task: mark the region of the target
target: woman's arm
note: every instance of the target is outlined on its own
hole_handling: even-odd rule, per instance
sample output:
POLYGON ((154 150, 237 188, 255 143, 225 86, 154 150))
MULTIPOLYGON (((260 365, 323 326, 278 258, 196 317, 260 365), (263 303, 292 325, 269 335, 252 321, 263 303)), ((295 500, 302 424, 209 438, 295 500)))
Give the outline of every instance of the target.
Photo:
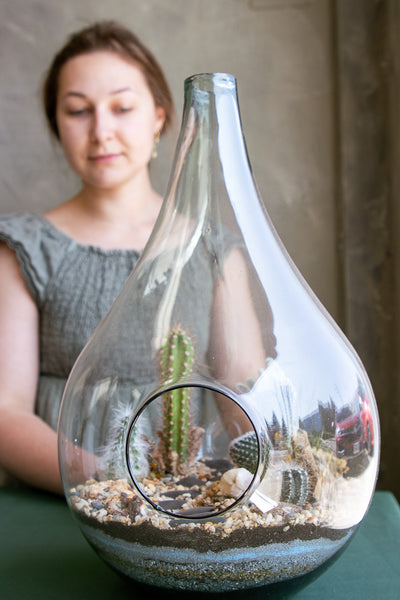
MULTIPOLYGON (((213 370, 216 377, 229 387, 236 391, 239 383, 245 383, 248 378, 256 380, 259 376, 259 370, 265 368, 266 353, 263 344, 260 326, 252 300, 246 265, 241 252, 235 248, 225 261, 223 275, 216 285, 213 302, 211 330, 210 359, 213 365, 213 370)), ((232 438, 242 434, 252 428, 250 422, 241 410, 224 396, 219 395, 217 401, 226 427, 232 438)))
POLYGON ((240 251, 235 248, 225 261, 223 275, 216 285, 213 304, 211 328, 211 356, 214 366, 214 371, 219 379, 223 380, 231 389, 236 389, 238 383, 245 383, 249 377, 257 379, 259 375, 259 369, 265 368, 266 353, 263 344, 260 326, 254 307, 251 295, 246 265, 240 251))
POLYGON ((34 414, 34 410, 39 368, 39 321, 37 308, 25 284, 15 253, 4 244, 0 242, 0 426, 0 464, 11 474, 28 484, 61 494, 63 490, 58 466, 57 435, 47 424, 34 414))

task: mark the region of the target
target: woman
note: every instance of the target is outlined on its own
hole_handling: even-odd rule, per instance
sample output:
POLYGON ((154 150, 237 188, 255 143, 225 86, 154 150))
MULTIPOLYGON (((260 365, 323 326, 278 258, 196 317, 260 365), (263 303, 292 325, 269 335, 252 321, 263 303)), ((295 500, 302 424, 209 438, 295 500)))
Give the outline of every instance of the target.
MULTIPOLYGON (((154 58, 132 33, 113 23, 98 23, 75 34, 55 58, 44 85, 44 106, 51 131, 60 142, 71 168, 81 179, 82 187, 76 195, 41 216, 25 213, 0 218, 0 386, 0 464, 10 473, 27 484, 62 493, 58 464, 56 430, 61 399, 67 377, 79 353, 119 292, 149 238, 159 212, 162 200, 152 187, 149 175, 149 165, 157 139, 172 121, 172 100, 164 75, 154 58)), ((223 276, 216 280, 212 272, 213 257, 203 239, 196 250, 196 260, 186 278, 189 287, 199 280, 202 292, 184 308, 195 315, 196 341, 201 357, 212 352, 217 369, 223 368, 226 382, 235 382, 258 376, 258 369, 264 365, 265 355, 247 284, 246 269, 235 239, 227 237, 223 276), (218 348, 209 343, 209 333, 203 322, 210 312, 218 348)), ((135 338, 145 337, 146 328, 151 327, 151 314, 145 314, 135 338)), ((220 398, 219 406, 223 414, 228 411, 227 422, 232 422, 232 401, 226 408, 220 398)), ((140 359, 147 365, 145 352, 134 362, 140 371, 140 359)), ((136 338, 134 352, 143 346, 136 338)))
POLYGON ((82 187, 75 196, 41 216, 30 214, 12 215, 0 218, 0 385, 0 463, 9 473, 28 484, 62 494, 62 488, 58 465, 56 428, 60 401, 67 376, 78 354, 119 291, 145 245, 158 215, 162 200, 153 188, 149 176, 149 165, 160 135, 170 126, 173 116, 172 98, 162 70, 148 49, 128 30, 112 22, 100 22, 73 35, 55 57, 44 84, 44 107, 51 131, 59 141, 70 165, 82 180, 82 187))

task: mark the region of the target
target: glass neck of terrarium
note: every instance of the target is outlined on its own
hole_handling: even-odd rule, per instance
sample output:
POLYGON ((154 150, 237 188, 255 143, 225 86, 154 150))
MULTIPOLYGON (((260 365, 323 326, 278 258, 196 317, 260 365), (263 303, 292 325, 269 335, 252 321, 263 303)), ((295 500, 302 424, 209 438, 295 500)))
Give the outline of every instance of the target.
POLYGON ((185 246, 186 261, 203 234, 207 233, 210 223, 226 223, 227 213, 234 220, 242 236, 247 238, 247 249, 257 272, 265 260, 258 240, 274 236, 273 229, 262 204, 252 174, 243 136, 234 75, 222 73, 193 75, 185 81, 185 98, 181 130, 170 178, 158 224, 153 233, 153 238, 158 251, 167 250, 176 245, 185 246), (265 228, 267 216, 270 227, 265 228), (178 223, 177 214, 181 217, 178 223))
POLYGON ((236 181, 238 175, 237 170, 241 171, 241 178, 245 171, 245 179, 253 184, 243 137, 238 107, 235 78, 231 75, 222 73, 194 75, 185 81, 185 98, 182 125, 171 176, 166 196, 167 202, 164 208, 196 220, 198 229, 209 217, 220 221, 221 199, 224 195, 229 197, 231 189, 236 185, 229 183, 228 178, 234 175, 236 181))

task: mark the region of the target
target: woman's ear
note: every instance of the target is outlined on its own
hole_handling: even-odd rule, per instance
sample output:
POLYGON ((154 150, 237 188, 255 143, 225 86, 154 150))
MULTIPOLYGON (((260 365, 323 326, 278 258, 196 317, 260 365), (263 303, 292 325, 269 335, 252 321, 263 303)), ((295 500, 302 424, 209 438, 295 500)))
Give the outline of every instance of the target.
POLYGON ((155 127, 154 134, 161 133, 164 126, 165 120, 165 109, 160 106, 156 108, 156 114, 155 127))

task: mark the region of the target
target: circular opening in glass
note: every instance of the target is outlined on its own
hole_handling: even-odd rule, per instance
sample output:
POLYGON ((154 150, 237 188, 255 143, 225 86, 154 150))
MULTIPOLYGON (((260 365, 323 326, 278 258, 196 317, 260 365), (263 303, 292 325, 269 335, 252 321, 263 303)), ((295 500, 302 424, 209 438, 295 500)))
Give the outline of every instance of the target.
POLYGON ((260 463, 260 439, 251 419, 244 410, 234 399, 219 391, 199 385, 169 387, 150 397, 131 423, 126 440, 126 458, 128 470, 133 483, 144 499, 156 509, 172 516, 190 519, 203 519, 217 516, 230 509, 242 500, 253 486, 260 463))

